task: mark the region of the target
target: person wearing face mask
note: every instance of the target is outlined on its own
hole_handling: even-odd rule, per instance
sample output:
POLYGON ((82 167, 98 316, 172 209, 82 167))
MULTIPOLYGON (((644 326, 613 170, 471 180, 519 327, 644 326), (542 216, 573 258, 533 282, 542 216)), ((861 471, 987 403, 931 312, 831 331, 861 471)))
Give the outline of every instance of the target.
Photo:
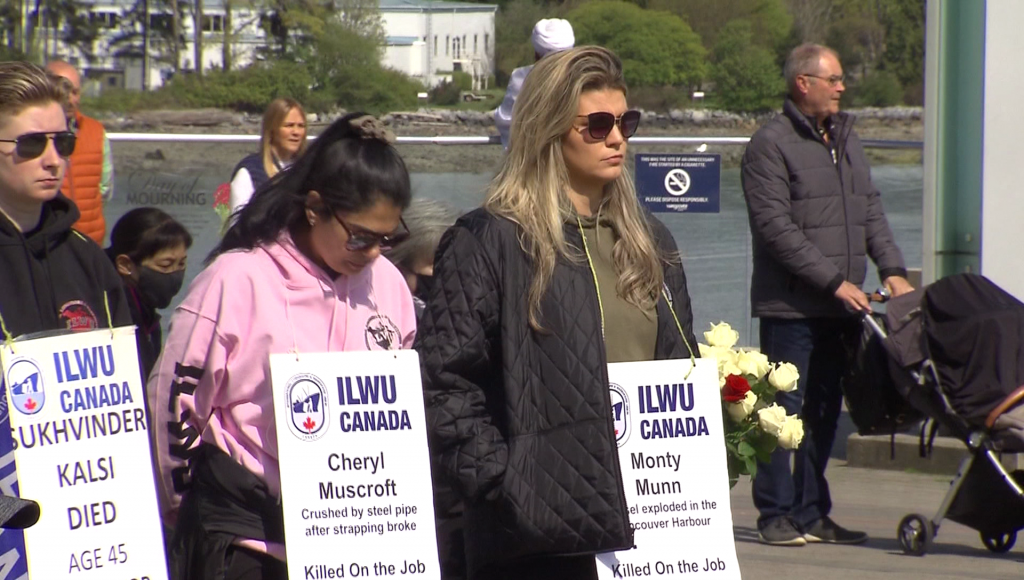
POLYGON ((154 416, 160 510, 165 523, 176 528, 169 552, 170 578, 177 580, 286 578, 278 453, 269 358, 271 354, 410 349, 417 328, 410 290, 398 269, 380 254, 409 236, 401 215, 411 200, 410 178, 389 131, 370 115, 350 114, 331 124, 290 169, 259 190, 240 211, 173 314, 165 347, 149 380, 148 397, 154 416))
POLYGON ((262 121, 260 147, 259 151, 251 154, 241 160, 233 171, 230 186, 230 207, 232 214, 249 201, 255 191, 284 169, 290 166, 305 149, 307 133, 306 122, 306 114, 301 104, 291 98, 278 98, 271 102, 265 111, 262 121))
POLYGON ((162 210, 152 207, 141 207, 129 211, 120 218, 111 231, 111 244, 105 251, 122 278, 132 320, 137 328, 136 335, 144 382, 153 370, 162 345, 162 335, 158 310, 167 308, 183 284, 188 250, 192 243, 192 237, 184 226, 162 210))

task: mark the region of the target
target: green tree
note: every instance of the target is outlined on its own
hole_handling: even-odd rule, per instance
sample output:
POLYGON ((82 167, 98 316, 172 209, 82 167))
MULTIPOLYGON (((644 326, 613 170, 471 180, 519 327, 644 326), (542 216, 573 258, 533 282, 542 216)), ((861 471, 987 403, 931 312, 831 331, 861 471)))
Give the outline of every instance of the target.
POLYGON ((714 94, 718 103, 724 108, 732 111, 759 112, 778 108, 785 90, 785 84, 773 52, 755 44, 752 24, 743 18, 728 22, 722 29, 713 53, 714 61, 712 76, 715 86, 714 94))
POLYGON ((886 34, 886 43, 880 67, 893 73, 905 89, 904 98, 905 102, 919 105, 923 103, 925 31, 925 0, 893 0, 884 16, 882 21, 886 34))
POLYGON ((879 22, 867 16, 853 15, 837 21, 830 26, 826 41, 827 45, 834 49, 839 55, 845 71, 859 71, 859 75, 865 75, 876 66, 884 49, 885 37, 885 29, 879 22))
POLYGON ((301 64, 311 79, 311 98, 316 107, 324 108, 334 105, 373 112, 381 112, 415 106, 418 92, 424 90, 420 83, 399 72, 384 68, 380 63, 384 45, 384 31, 377 4, 370 0, 337 0, 327 4, 304 0, 275 0, 278 12, 270 15, 270 25, 275 34, 274 60, 288 61, 301 64))
POLYGON ((34 10, 27 17, 26 35, 28 50, 33 57, 45 61, 56 55, 60 44, 74 47, 83 53, 88 60, 93 56, 93 44, 97 36, 97 28, 89 19, 87 7, 78 0, 35 0, 34 10))
POLYGON ((848 91, 851 103, 855 106, 887 107, 899 104, 903 99, 903 89, 897 77, 891 72, 884 70, 876 70, 851 85, 848 91))
POLYGON ((705 47, 711 50, 717 45, 719 39, 724 33, 723 27, 730 21, 736 19, 745 19, 751 24, 754 44, 774 51, 788 36, 793 23, 793 19, 786 7, 784 0, 648 0, 647 7, 656 10, 663 10, 674 13, 684 19, 701 38, 705 47))
POLYGON ((689 88, 699 86, 706 76, 706 52, 699 38, 682 18, 667 12, 645 10, 635 5, 616 1, 601 1, 587 3, 569 13, 567 17, 574 27, 578 45, 594 44, 606 47, 616 53, 622 61, 627 82, 632 86, 683 86, 689 88))

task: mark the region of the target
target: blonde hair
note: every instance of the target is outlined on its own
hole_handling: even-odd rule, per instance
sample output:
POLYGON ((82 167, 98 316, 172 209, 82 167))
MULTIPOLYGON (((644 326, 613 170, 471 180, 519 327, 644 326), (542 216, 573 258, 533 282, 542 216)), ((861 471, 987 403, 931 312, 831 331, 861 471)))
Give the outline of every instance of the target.
MULTIPOLYGON (((297 109, 305 121, 306 114, 301 104, 290 98, 277 98, 269 104, 265 111, 262 119, 260 149, 263 165, 268 177, 272 177, 278 173, 278 169, 273 159, 273 145, 277 132, 283 124, 292 110, 297 109)), ((306 134, 303 139, 297 154, 301 154, 306 149, 306 134)))
POLYGON ((59 104, 66 112, 69 107, 69 94, 70 82, 31 63, 20 61, 0 62, 0 124, 6 123, 9 118, 16 116, 26 109, 33 106, 43 106, 53 103, 59 104))
MULTIPOLYGON (((568 195, 569 177, 562 151, 562 141, 575 122, 581 97, 585 92, 610 89, 627 93, 620 60, 609 50, 594 46, 584 46, 545 56, 528 75, 514 106, 509 148, 498 173, 490 185, 485 206, 491 212, 514 221, 521 228, 520 243, 533 260, 533 277, 529 292, 529 319, 531 327, 541 330, 540 302, 551 280, 558 256, 577 261, 583 259, 579 248, 570 248, 565 239, 563 225, 576 214, 568 195)), ((613 261, 618 277, 615 291, 628 302, 646 311, 655 305, 664 280, 661 255, 638 201, 630 172, 624 167, 619 177, 605 186, 605 197, 600 210, 602 218, 609 219, 618 238, 613 249, 613 261)))

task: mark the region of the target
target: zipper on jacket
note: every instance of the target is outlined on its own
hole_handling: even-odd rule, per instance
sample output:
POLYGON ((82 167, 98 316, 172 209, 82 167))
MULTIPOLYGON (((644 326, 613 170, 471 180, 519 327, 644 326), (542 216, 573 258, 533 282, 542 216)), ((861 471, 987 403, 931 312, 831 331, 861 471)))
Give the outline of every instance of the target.
POLYGON ((841 166, 845 149, 840 147, 848 136, 849 132, 849 117, 847 117, 847 122, 843 123, 838 136, 834 137, 830 135, 830 139, 835 139, 833 144, 825 142, 823 136, 815 131, 823 145, 828 149, 834 165, 839 183, 844 221, 844 228, 846 240, 845 248, 846 264, 846 271, 844 277, 845 282, 852 272, 852 258, 851 251, 852 241, 850 237, 850 230, 849 215, 847 207, 848 201, 843 182, 841 166))
POLYGON ((632 545, 634 541, 633 534, 629 519, 629 508, 625 498, 625 491, 618 448, 612 416, 612 405, 609 386, 610 380, 608 373, 608 361, 605 340, 604 319, 603 306, 597 283, 597 277, 587 245, 581 221, 577 218, 578 229, 586 252, 588 268, 594 278, 594 285, 593 289, 598 303, 601 320, 601 341, 600 356, 603 400, 606 404, 605 422, 608 434, 613 447, 613 464, 622 512, 624 519, 624 527, 625 537, 632 545))

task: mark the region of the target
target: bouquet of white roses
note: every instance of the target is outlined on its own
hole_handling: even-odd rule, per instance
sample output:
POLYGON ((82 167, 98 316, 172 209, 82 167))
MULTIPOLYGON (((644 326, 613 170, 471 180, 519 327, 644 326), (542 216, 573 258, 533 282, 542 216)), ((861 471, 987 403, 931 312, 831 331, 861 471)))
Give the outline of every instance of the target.
POLYGON ((799 373, 792 363, 771 364, 765 355, 757 351, 734 348, 739 334, 725 322, 713 326, 703 334, 707 344, 699 344, 701 357, 717 359, 721 390, 730 485, 734 486, 740 475, 755 476, 757 468, 757 461, 768 462, 777 445, 787 449, 796 449, 804 438, 803 423, 796 415, 787 415, 783 408, 774 403, 776 391, 791 392, 797 388, 799 373))

